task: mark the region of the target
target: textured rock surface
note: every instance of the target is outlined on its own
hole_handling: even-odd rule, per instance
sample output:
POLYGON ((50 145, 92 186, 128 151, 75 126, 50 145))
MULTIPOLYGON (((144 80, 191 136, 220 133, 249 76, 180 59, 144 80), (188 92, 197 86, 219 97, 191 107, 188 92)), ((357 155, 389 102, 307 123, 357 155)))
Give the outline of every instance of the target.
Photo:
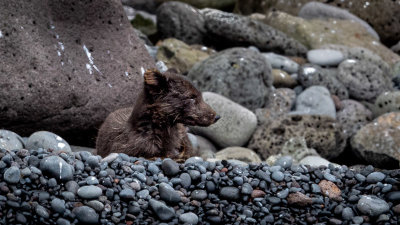
POLYGON ((358 154, 370 164, 386 168, 395 167, 399 167, 400 155, 400 116, 400 112, 394 112, 385 114, 379 117, 359 130, 351 140, 351 146, 358 154))
POLYGON ((378 40, 379 40, 379 36, 376 32, 368 23, 346 10, 333 6, 326 4, 313 1, 306 4, 300 9, 299 13, 298 13, 300 17, 308 19, 318 18, 325 19, 333 18, 347 20, 352 20, 357 22, 365 28, 372 36, 378 40))
POLYGON ((374 104, 374 106, 375 106, 373 110, 374 114, 375 117, 379 116, 385 113, 392 112, 400 111, 400 91, 396 91, 392 92, 385 92, 379 95, 374 104))
POLYGON ((296 106, 295 111, 291 112, 291 114, 302 115, 316 115, 329 116, 336 119, 336 112, 335 105, 332 99, 328 89, 322 86, 311 86, 305 90, 299 95, 297 97, 296 102, 296 106))
POLYGON ((296 94, 292 89, 286 88, 280 88, 273 90, 273 92, 269 97, 267 105, 262 108, 256 109, 255 112, 259 124, 269 123, 270 122, 274 120, 274 119, 287 113, 291 110, 295 102, 296 98, 296 94))
POLYGON ((261 50, 273 51, 277 53, 282 53, 286 55, 302 55, 306 53, 307 49, 306 47, 297 41, 278 30, 260 22, 249 18, 234 14, 210 9, 202 10, 205 20, 206 28, 211 35, 211 39, 218 44, 216 46, 220 47, 224 46, 229 47, 236 46, 251 45, 255 46, 261 50))
POLYGON ((142 85, 141 68, 155 67, 153 63, 125 16, 120 1, 114 0, 110 1, 101 0, 97 1, 65 1, 61 2, 45 1, 34 2, 26 1, 0 3, 0 19, 3 24, 1 28, 0 48, 2 52, 0 56, 0 82, 2 86, 0 93, 0 122, 3 127, 14 131, 22 135, 27 135, 35 131, 45 129, 59 134, 68 140, 75 142, 91 142, 96 133, 96 129, 108 114, 115 109, 134 102, 142 85))
POLYGON ((386 91, 391 89, 391 82, 388 78, 379 67, 366 61, 362 61, 350 59, 344 61, 339 65, 337 78, 341 81, 348 90, 350 97, 359 100, 373 101, 382 93, 386 91))
POLYGON ((252 50, 244 48, 232 48, 220 52, 211 56, 205 60, 197 64, 189 71, 188 76, 193 82, 196 87, 203 91, 209 91, 217 93, 227 97, 233 101, 238 103, 250 109, 253 109, 261 107, 266 103, 266 97, 270 94, 272 85, 272 79, 271 68, 262 55, 252 50))
MULTIPOLYGON (((186 3, 191 5, 197 8, 210 8, 223 9, 228 7, 228 8, 233 6, 235 2, 235 0, 217 0, 219 1, 211 0, 178 0, 178 1, 186 3)), ((176 1, 176 0, 157 0, 157 2, 161 2, 176 1)))
POLYGON ((173 37, 182 41, 188 44, 198 44, 203 43, 203 40, 206 30, 205 31, 204 19, 200 12, 195 8, 187 4, 179 2, 166 2, 160 6, 157 10, 157 18, 162 18, 157 20, 157 28, 160 33, 162 38, 173 37))
POLYGON ((203 100, 212 107, 221 117, 218 122, 208 127, 192 127, 191 129, 215 142, 215 143, 221 147, 238 146, 244 145, 249 139, 255 130, 257 123, 257 119, 254 113, 240 105, 218 94, 210 92, 203 92, 203 100))
POLYGON ((309 48, 312 49, 320 48, 327 44, 338 44, 350 47, 364 47, 374 52, 380 56, 388 63, 391 64, 400 61, 400 56, 394 53, 388 48, 382 44, 368 33, 366 29, 358 24, 359 23, 353 21, 332 19, 328 20, 322 20, 316 19, 308 20, 290 15, 279 11, 274 11, 265 16, 258 19, 260 19, 269 25, 284 32, 290 37, 295 39, 309 48), (326 32, 328 30, 331 32, 326 32))
POLYGON ((352 137, 358 130, 369 122, 372 118, 372 114, 370 110, 365 107, 365 106, 358 102, 353 100, 345 100, 341 101, 342 109, 337 112, 337 120, 341 125, 343 134, 347 137, 352 137))
POLYGON ((248 163, 261 163, 261 159, 260 158, 255 152, 250 149, 245 148, 241 147, 228 147, 217 152, 215 158, 219 160, 228 160, 233 159, 242 161, 248 163))
POLYGON ((159 48, 156 56, 157 60, 163 61, 168 68, 174 68, 181 74, 186 74, 196 63, 204 60, 209 57, 209 54, 204 51, 198 50, 192 47, 177 39, 170 38, 163 40, 159 45, 158 43, 159 48))
MULTIPOLYGON (((348 11, 363 20, 367 21, 375 30, 379 34, 381 41, 389 46, 395 44, 398 40, 400 29, 400 18, 397 16, 400 12, 400 6, 397 1, 387 0, 359 0, 355 1, 349 0, 335 0, 331 1, 321 0, 317 1, 327 3, 330 5, 339 7, 348 11)), ((246 15, 255 12, 265 13, 273 8, 275 9, 287 12, 293 15, 298 15, 299 10, 307 3, 311 0, 282 0, 278 1, 260 0, 239 0, 236 6, 236 11, 246 15)))
POLYGON ((332 70, 324 69, 317 65, 310 64, 306 64, 301 66, 299 70, 298 76, 298 80, 301 84, 303 86, 307 88, 314 85, 324 86, 328 89, 330 93, 339 97, 339 99, 346 99, 349 97, 347 89, 340 81, 336 78, 337 70, 332 70))
POLYGON ((263 158, 267 158, 272 155, 280 153, 282 147, 286 141, 295 136, 299 137, 303 137, 306 139, 308 147, 313 148, 323 157, 328 159, 336 157, 343 151, 345 142, 343 135, 340 131, 340 126, 331 117, 303 115, 288 115, 276 119, 269 124, 259 126, 254 133, 249 143, 248 148, 252 149, 259 153, 263 158))

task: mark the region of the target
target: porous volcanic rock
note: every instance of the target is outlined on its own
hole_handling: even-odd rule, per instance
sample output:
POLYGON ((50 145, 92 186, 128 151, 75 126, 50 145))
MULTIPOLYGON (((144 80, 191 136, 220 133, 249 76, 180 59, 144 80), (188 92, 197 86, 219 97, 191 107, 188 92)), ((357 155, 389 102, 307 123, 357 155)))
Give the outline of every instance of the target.
POLYGON ((96 133, 96 129, 108 114, 115 109, 134 103, 142 87, 142 78, 141 71, 155 66, 142 43, 136 35, 125 15, 120 0, 73 1, 45 1, 26 1, 0 2, 0 20, 2 24, 0 32, 0 82, 1 86, 0 95, 0 124, 4 127, 25 136, 37 130, 46 130, 57 133, 73 143, 91 142, 96 133))
POLYGON ((305 137, 308 147, 313 148, 323 157, 329 159, 336 157, 343 151, 346 142, 340 126, 335 120, 328 116, 304 115, 287 115, 276 119, 269 124, 259 126, 254 133, 249 143, 248 148, 255 150, 258 153, 264 158, 280 153, 281 150, 285 143, 293 137, 305 137))

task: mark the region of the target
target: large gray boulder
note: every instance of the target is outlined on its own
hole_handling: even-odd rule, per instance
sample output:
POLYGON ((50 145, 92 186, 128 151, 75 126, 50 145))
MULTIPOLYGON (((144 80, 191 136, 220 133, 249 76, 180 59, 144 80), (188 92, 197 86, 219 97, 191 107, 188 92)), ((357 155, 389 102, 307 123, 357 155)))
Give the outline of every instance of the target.
POLYGON ((0 1, 0 50, 0 124, 4 127, 25 136, 37 130, 46 130, 57 133, 73 143, 92 140, 96 133, 96 129, 110 112, 116 109, 133 103, 138 95, 142 88, 142 81, 141 70, 155 66, 140 40, 136 35, 125 15, 120 0, 79 1, 75 0, 67 1, 0 1))

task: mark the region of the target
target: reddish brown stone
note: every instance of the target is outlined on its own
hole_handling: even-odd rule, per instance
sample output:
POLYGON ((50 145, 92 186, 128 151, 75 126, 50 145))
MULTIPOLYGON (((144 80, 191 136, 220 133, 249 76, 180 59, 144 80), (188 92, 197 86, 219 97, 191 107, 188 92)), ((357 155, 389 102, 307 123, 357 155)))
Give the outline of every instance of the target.
POLYGON ((289 205, 302 206, 306 206, 312 204, 312 199, 306 195, 300 192, 295 192, 297 193, 293 193, 289 194, 288 199, 287 197, 288 203, 289 205))
POLYGON ((253 190, 252 194, 251 192, 251 197, 254 198, 263 197, 267 194, 263 191, 261 190, 253 190))
POLYGON ((337 201, 341 201, 342 199, 341 194, 341 190, 332 182, 327 180, 323 180, 318 184, 321 189, 322 194, 325 196, 337 201))

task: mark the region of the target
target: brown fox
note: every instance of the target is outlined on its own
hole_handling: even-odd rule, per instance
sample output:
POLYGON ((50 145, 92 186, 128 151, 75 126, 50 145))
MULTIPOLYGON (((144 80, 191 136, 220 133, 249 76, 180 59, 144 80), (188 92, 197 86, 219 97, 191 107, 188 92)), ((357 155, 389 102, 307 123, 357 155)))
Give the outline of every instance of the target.
POLYGON ((183 159, 192 156, 193 152, 192 147, 187 135, 185 125, 198 126, 208 126, 216 122, 219 118, 211 107, 203 101, 201 93, 184 77, 173 72, 168 71, 163 74, 156 70, 147 70, 144 74, 144 90, 141 94, 133 107, 125 108, 114 111, 106 118, 99 131, 96 144, 97 153, 104 157, 113 152, 120 153, 124 153, 132 156, 148 158, 161 157, 167 157, 175 159, 183 159))

